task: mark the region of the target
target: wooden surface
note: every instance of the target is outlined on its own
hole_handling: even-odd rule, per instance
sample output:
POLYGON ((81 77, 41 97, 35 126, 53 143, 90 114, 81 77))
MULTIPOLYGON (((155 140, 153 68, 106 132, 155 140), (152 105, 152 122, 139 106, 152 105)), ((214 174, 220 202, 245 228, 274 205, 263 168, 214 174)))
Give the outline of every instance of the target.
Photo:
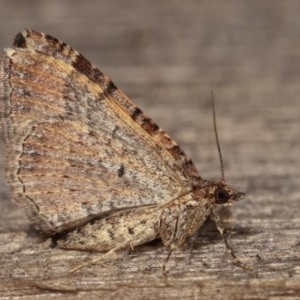
POLYGON ((248 196, 224 214, 224 222, 229 230, 231 244, 240 260, 253 269, 248 271, 235 266, 225 249, 224 243, 213 225, 209 223, 180 251, 174 252, 168 264, 168 282, 162 280, 162 266, 167 254, 158 241, 118 255, 119 259, 92 266, 70 275, 67 270, 83 261, 101 255, 86 252, 66 251, 52 248, 49 240, 43 242, 31 231, 22 211, 11 202, 3 179, 3 150, 1 155, 0 248, 0 299, 127 299, 300 299, 300 218, 299 214, 300 194, 300 38, 299 1, 200 1, 196 0, 178 1, 135 1, 131 0, 99 1, 1 1, 0 24, 0 48, 11 46, 14 35, 24 27, 46 32, 68 43, 81 52, 115 81, 120 88, 178 142, 193 159, 204 179, 221 177, 213 130, 209 92, 213 90, 216 100, 219 133, 225 162, 225 175, 228 183, 245 192, 248 196))

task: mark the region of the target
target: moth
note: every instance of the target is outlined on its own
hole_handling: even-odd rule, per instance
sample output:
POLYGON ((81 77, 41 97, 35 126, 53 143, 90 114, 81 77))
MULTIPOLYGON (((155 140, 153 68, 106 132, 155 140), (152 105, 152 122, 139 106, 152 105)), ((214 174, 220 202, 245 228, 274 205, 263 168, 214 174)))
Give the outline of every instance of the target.
POLYGON ((5 50, 0 62, 0 110, 1 136, 7 149, 6 177, 13 201, 20 206, 36 229, 49 236, 58 236, 57 245, 61 248, 97 251, 109 253, 143 244, 156 239, 161 239, 164 246, 172 250, 184 244, 188 237, 194 235, 217 205, 230 205, 245 195, 225 183, 224 176, 218 181, 205 180, 201 177, 192 161, 183 151, 174 140, 117 88, 113 82, 82 55, 63 42, 46 34, 31 30, 25 30, 15 36, 13 47, 5 50))

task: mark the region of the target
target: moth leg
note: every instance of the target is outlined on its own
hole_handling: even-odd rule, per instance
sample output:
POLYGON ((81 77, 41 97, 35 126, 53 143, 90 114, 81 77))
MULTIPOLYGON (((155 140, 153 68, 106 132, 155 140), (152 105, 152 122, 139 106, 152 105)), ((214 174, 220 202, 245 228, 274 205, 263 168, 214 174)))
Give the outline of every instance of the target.
POLYGON ((182 204, 178 204, 167 207, 163 210, 161 217, 160 232, 160 236, 164 245, 169 247, 169 252, 163 265, 163 277, 166 278, 166 266, 173 251, 182 245, 188 237, 194 234, 201 226, 206 219, 211 207, 207 205, 204 201, 202 202, 192 200, 182 204))
POLYGON ((214 208, 213 208, 211 212, 211 217, 215 222, 217 228, 219 232, 222 237, 227 251, 230 255, 233 261, 233 265, 234 264, 239 267, 246 270, 253 270, 251 267, 245 264, 239 260, 235 253, 233 248, 230 244, 227 238, 224 228, 222 224, 219 216, 214 208))
POLYGON ((187 238, 195 233, 202 225, 206 219, 210 211, 211 207, 206 206, 201 202, 192 200, 187 202, 183 204, 178 204, 174 205, 164 208, 161 216, 160 231, 160 236, 164 245, 173 249, 177 248, 183 244, 187 238))

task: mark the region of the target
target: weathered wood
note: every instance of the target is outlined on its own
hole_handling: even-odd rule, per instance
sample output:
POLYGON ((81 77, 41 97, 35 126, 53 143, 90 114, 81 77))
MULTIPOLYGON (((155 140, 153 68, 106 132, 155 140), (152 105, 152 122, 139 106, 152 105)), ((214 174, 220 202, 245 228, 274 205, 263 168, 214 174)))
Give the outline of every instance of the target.
POLYGON ((0 299, 19 297, 23 299, 110 299, 296 299, 300 298, 300 223, 299 210, 300 188, 300 144, 299 131, 300 121, 299 80, 300 76, 299 1, 225 1, 149 1, 117 0, 105 4, 76 1, 60 1, 47 4, 26 1, 19 3, 0 1, 3 14, 0 20, 0 48, 10 46, 14 34, 24 26, 47 32, 67 42, 89 58, 106 73, 149 115, 171 135, 194 160, 204 178, 219 177, 220 172, 213 131, 210 100, 210 90, 215 94, 220 138, 225 162, 225 175, 229 183, 247 193, 246 199, 234 206, 223 218, 231 235, 230 242, 240 260, 253 268, 249 271, 235 266, 214 226, 209 223, 181 250, 172 255, 168 264, 169 271, 167 281, 162 279, 162 266, 167 254, 159 242, 137 248, 131 253, 120 253, 117 260, 106 261, 69 275, 68 270, 82 261, 101 255, 86 252, 66 251, 51 247, 50 240, 43 241, 30 230, 21 210, 10 202, 2 178, 0 209, 0 299), (10 17, 23 10, 17 20, 10 17))

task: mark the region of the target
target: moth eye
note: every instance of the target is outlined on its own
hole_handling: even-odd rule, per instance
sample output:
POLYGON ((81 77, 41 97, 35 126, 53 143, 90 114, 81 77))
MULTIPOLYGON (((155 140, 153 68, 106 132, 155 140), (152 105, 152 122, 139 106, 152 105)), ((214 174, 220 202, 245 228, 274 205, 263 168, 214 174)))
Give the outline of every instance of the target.
POLYGON ((227 191, 223 189, 217 189, 215 193, 215 199, 216 203, 221 204, 222 204, 226 203, 229 199, 230 197, 227 191))

